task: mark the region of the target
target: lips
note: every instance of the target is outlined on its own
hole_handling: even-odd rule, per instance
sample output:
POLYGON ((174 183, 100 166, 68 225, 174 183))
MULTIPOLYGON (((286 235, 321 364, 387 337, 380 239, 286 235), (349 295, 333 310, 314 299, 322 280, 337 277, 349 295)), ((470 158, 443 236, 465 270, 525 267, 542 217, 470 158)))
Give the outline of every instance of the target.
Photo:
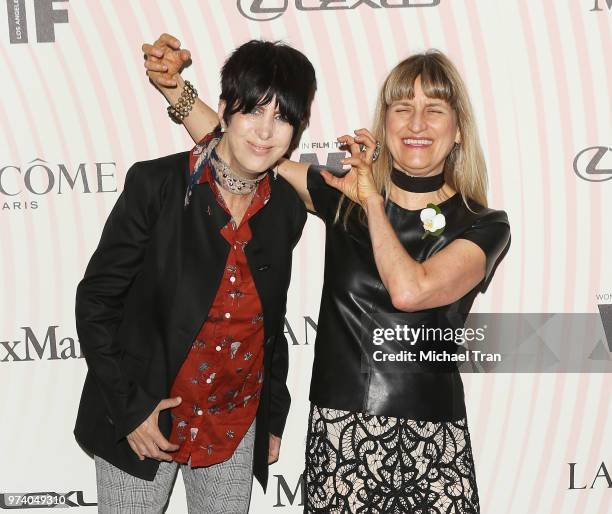
POLYGON ((265 154, 269 152, 273 147, 269 146, 264 146, 253 144, 255 143, 248 142, 248 144, 255 153, 260 154, 265 154))
POLYGON ((403 144, 412 148, 425 148, 430 146, 433 144, 433 140, 425 138, 406 138, 401 140, 403 144))

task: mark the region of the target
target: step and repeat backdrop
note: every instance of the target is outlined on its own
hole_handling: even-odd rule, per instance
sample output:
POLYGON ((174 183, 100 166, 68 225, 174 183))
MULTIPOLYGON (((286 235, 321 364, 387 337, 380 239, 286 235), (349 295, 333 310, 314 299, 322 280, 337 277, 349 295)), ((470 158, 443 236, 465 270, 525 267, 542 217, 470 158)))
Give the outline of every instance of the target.
MULTIPOLYGON (((600 514, 612 512, 611 320, 612 286, 612 232, 608 224, 612 193, 612 4, 611 0, 7 0, 0 3, 0 271, 0 509, 70 508, 77 512, 94 512, 97 506, 94 463, 76 444, 72 432, 86 368, 75 329, 74 290, 98 241, 103 223, 121 191, 127 169, 134 162, 190 149, 192 143, 185 131, 167 118, 165 101, 145 77, 140 46, 168 31, 192 51, 193 63, 183 74, 196 85, 202 98, 215 106, 219 92, 219 70, 231 50, 251 38, 282 40, 305 52, 316 68, 319 83, 311 123, 293 157, 322 163, 338 161, 337 136, 371 124, 378 89, 389 70, 409 54, 434 47, 448 53, 466 80, 475 109, 490 176, 489 204, 507 211, 512 227, 512 246, 486 294, 476 300, 475 313, 585 314, 598 337, 571 336, 570 343, 600 367, 577 366, 549 372, 465 373, 466 399, 483 513, 600 514), (58 495, 57 505, 37 506, 36 494, 58 495)), ((301 512, 303 497, 302 471, 308 407, 308 390, 323 273, 324 226, 311 215, 296 251, 286 319, 290 356, 289 388, 294 396, 279 462, 272 466, 267 494, 254 484, 251 512, 301 512)), ((168 512, 186 513, 183 481, 179 474, 168 512)))

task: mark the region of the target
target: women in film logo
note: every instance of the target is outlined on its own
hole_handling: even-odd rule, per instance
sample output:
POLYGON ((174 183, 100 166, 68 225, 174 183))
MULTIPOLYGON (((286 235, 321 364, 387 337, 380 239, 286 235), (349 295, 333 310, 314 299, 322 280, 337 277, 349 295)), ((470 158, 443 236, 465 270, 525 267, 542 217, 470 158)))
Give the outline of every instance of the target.
MULTIPOLYGON (((298 11, 329 11, 350 10, 355 9, 361 6, 376 9, 381 9, 427 7, 434 7, 440 4, 440 0, 291 0, 291 2, 298 11)), ((290 0, 237 0, 237 6, 240 13, 245 17, 251 20, 258 21, 270 21, 280 17, 286 12, 290 4, 290 0)))

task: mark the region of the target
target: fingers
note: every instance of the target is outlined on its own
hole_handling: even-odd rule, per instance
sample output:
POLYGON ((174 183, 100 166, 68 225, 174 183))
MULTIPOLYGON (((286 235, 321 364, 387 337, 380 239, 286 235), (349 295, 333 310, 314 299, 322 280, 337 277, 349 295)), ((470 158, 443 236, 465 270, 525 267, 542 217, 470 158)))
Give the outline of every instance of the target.
POLYGON ((370 140, 374 145, 376 144, 376 140, 375 138, 369 130, 364 128, 363 128, 353 131, 356 135, 355 139, 362 138, 366 138, 370 140))
POLYGON ((173 36, 164 32, 157 40, 155 43, 155 46, 161 46, 159 47, 168 46, 176 50, 180 48, 181 44, 179 40, 173 36))
POLYGON ((350 152, 352 156, 358 156, 360 152, 359 145, 355 141, 353 137, 349 135, 343 135, 336 139, 341 143, 341 144, 348 147, 350 152))
POLYGON ((153 83, 159 86, 170 88, 172 87, 176 87, 178 84, 177 80, 173 78, 169 74, 157 75, 159 74, 152 75, 154 72, 147 71, 147 74, 153 83))
POLYGON ((321 177, 323 178, 327 185, 328 185, 337 189, 339 188, 340 184, 340 180, 328 171, 324 170, 321 170, 320 173, 321 177))
POLYGON ((155 444, 158 448, 164 452, 168 452, 177 451, 180 447, 179 445, 173 444, 164 437, 161 431, 157 430, 156 433, 152 433, 152 438, 155 444))
POLYGON ((191 58, 191 54, 189 50, 184 49, 179 52, 179 56, 182 61, 185 62, 189 61, 191 58))
POLYGON ((170 443, 156 427, 142 430, 139 429, 130 434, 127 438, 129 445, 136 455, 142 460, 146 457, 169 462, 173 460, 173 456, 165 452, 177 451, 179 449, 178 445, 170 443))
POLYGON ((149 57, 144 62, 144 66, 147 70, 155 72, 164 72, 168 70, 168 66, 155 57, 149 57))
POLYGON ((181 397, 173 397, 175 398, 171 398, 163 399, 161 400, 156 408, 158 411, 179 406, 182 401, 181 397))
POLYGON ((364 145, 365 149, 364 156, 367 163, 371 160, 375 150, 377 141, 370 132, 366 129, 359 129, 354 131, 356 135, 354 138, 356 142, 364 145))
POLYGON ((141 49, 146 58, 151 57, 162 58, 164 55, 164 49, 160 47, 145 43, 141 46, 141 49))
POLYGON ((138 446, 133 442, 131 437, 128 437, 127 439, 130 446, 132 450, 138 457, 141 461, 145 459, 145 457, 142 453, 138 446))
POLYGON ((351 157, 345 158, 340 161, 343 165, 349 165, 354 168, 360 169, 362 168, 364 164, 363 160, 361 156, 357 156, 355 157, 351 157))

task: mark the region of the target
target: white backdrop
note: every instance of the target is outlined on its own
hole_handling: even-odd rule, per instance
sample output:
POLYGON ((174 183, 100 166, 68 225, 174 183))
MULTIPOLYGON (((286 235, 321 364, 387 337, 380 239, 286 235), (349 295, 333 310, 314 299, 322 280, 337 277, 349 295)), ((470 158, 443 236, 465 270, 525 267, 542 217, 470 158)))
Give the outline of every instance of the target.
MULTIPOLYGON (((74 293, 131 163, 188 149, 192 144, 186 133, 167 119, 164 101, 145 78, 140 45, 166 31, 178 36, 192 52, 194 65, 185 72, 206 101, 217 103, 219 67, 232 49, 251 38, 282 39, 304 52, 315 64, 319 85, 310 126, 296 155, 315 152, 323 164, 337 135, 370 124, 377 92, 388 70, 410 53, 434 47, 446 52, 461 70, 471 94, 490 173, 490 205, 507 210, 512 226, 512 246, 487 293, 476 302, 475 310, 483 312, 597 312, 597 304, 612 303, 612 233, 604 224, 612 187, 612 69, 610 62, 612 7, 610 0, 334 0, 199 0, 8 0, 0 4, 0 66, 2 70, 0 105, 0 291, 0 410, 0 501, 16 493, 65 492, 76 505, 96 501, 94 463, 81 451, 71 435, 86 367, 80 356, 74 321, 74 293)), ((465 375, 464 380, 483 513, 612 513, 612 485, 604 472, 612 473, 610 398, 612 380, 609 374, 465 375)), ((300 512, 300 491, 292 498, 302 471, 311 361, 323 271, 324 235, 322 222, 310 216, 295 256, 287 319, 296 341, 291 345, 289 386, 294 398, 279 462, 273 466, 267 496, 255 484, 251 512, 300 512)), ((168 512, 186 512, 182 480, 178 479, 168 512)), ((93 512, 93 507, 75 506, 76 511, 93 512)))

